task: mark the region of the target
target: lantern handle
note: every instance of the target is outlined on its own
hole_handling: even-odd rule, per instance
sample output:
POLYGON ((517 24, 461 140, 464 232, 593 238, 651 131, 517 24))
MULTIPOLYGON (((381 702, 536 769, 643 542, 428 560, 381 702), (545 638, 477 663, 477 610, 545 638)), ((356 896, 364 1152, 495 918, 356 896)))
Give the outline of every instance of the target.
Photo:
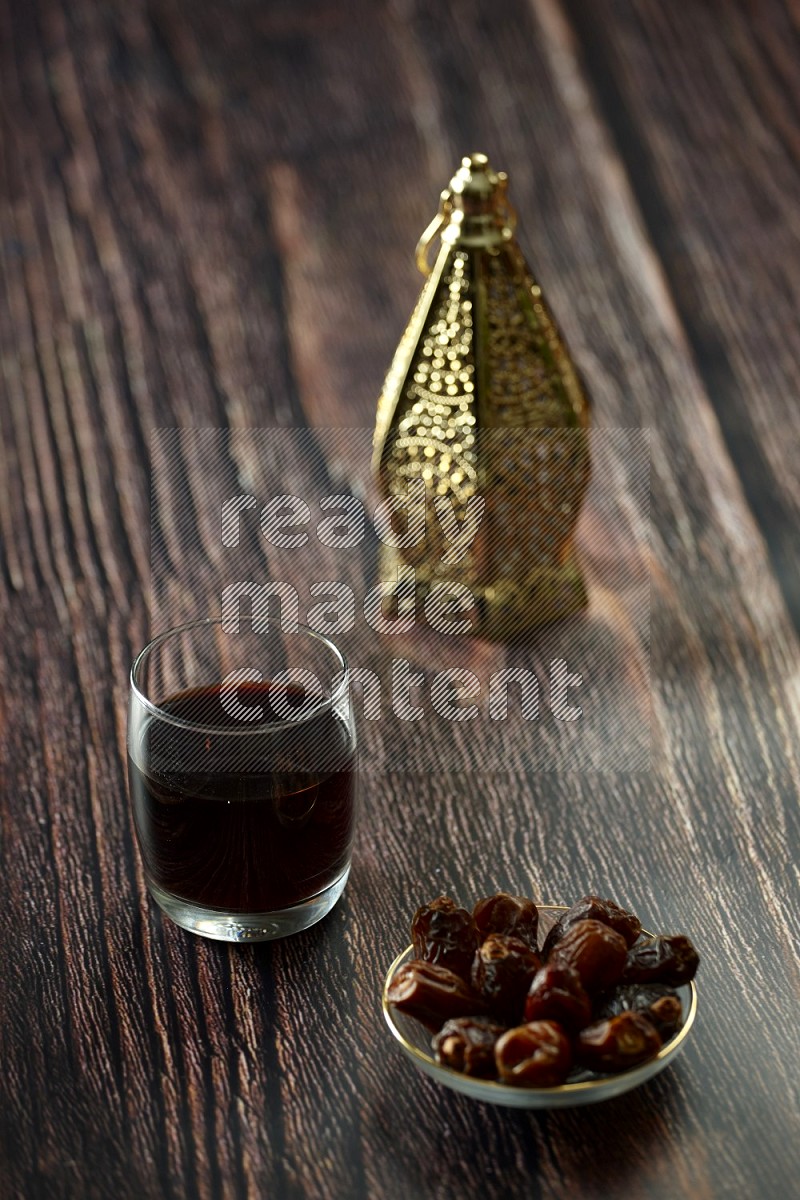
POLYGON ((417 244, 415 255, 417 267, 425 277, 429 277, 432 269, 428 259, 429 250, 432 243, 449 219, 453 211, 452 194, 448 188, 441 193, 439 208, 437 214, 422 234, 417 244))
POLYGON ((505 237, 509 239, 514 235, 518 220, 517 211, 508 196, 508 177, 506 172, 498 172, 498 209, 505 217, 503 232, 505 237))

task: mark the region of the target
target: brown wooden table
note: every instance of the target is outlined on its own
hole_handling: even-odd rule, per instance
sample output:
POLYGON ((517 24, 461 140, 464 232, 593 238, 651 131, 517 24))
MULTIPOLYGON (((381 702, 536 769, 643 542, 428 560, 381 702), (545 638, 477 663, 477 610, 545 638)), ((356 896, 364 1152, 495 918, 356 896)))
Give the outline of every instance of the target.
MULTIPOLYGON (((795 4, 579 0, 415 3, 167 0, 2 0, 1 41, 0 330, 1 734, 0 1195, 4 1197, 663 1197, 788 1198, 800 1177, 798 962, 799 409, 800 14, 795 4), (402 770, 367 729, 365 795, 353 875, 343 902, 321 926, 281 944, 231 948, 198 940, 164 921, 146 898, 128 812, 124 762, 127 667, 150 633, 150 432, 157 427, 369 427, 382 376, 418 289, 411 251, 460 155, 481 148, 510 173, 522 237, 593 393, 597 426, 650 429, 650 767, 551 772, 522 754, 500 771, 484 724, 461 771, 402 770), (543 899, 571 899, 589 887, 636 905, 647 923, 692 932, 702 950, 700 1019, 683 1057, 655 1082, 598 1108, 535 1115, 485 1107, 439 1089, 403 1060, 383 1029, 378 991, 418 896, 449 889, 465 900, 493 886, 528 887, 543 899)), ((364 486, 366 461, 324 464, 338 490, 364 486)), ((596 586, 588 621, 604 618, 596 586)))

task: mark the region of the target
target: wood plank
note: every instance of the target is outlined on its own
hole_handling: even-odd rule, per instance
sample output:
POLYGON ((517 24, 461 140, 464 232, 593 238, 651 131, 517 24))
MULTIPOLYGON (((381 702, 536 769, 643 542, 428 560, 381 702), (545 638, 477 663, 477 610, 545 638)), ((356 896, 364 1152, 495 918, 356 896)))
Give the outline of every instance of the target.
MULTIPOLYGON (((791 1070, 796 1059, 798 776, 798 642, 727 448, 691 322, 698 311, 735 339, 741 326, 706 297, 734 271, 685 181, 668 198, 711 257, 705 287, 681 293, 610 112, 597 106, 573 31, 555 0, 437 6, 286 4, 93 3, 40 0, 1 9, 8 36, 0 69, 3 108, 0 314, 2 601, 7 625, 0 679, 4 904, 0 925, 10 947, 0 989, 5 1182, 9 1196, 440 1196, 764 1196, 786 1194, 799 1168, 791 1070), (651 429, 651 522, 634 544, 651 569, 652 769, 611 774, 533 771, 533 740, 501 772, 485 725, 469 746, 440 726, 427 733, 437 754, 463 754, 461 772, 398 771, 397 748, 362 723, 369 761, 354 873, 343 902, 322 926, 276 946, 229 948, 197 942, 161 919, 147 902, 127 809, 123 764, 126 669, 164 595, 149 596, 149 432, 172 424, 218 428, 369 426, 382 375, 416 294, 412 246, 459 154, 481 146, 510 171, 524 242, 592 388, 598 425, 651 429), (395 1054, 380 1024, 379 986, 418 898, 448 889, 466 900, 500 885, 565 900, 592 886, 637 906, 647 923, 690 930, 703 952, 701 1021, 681 1063, 640 1092, 596 1110, 540 1116, 490 1110, 438 1090, 395 1054)), ((186 528, 207 553, 197 563, 175 558, 170 613, 192 607, 187 581, 212 591, 214 547, 201 457, 187 453, 161 507, 177 506, 166 544, 179 553, 186 528)), ((319 436, 320 459, 288 454, 285 474, 295 487, 367 489, 365 461, 319 436)), ((753 436, 787 504, 792 489, 761 384, 753 436)), ((643 55, 626 14, 609 5, 603 55, 643 55)), ((590 523, 582 535, 596 587, 589 622, 608 627, 600 586, 609 568, 590 523)), ((751 20, 736 12, 718 61, 729 62, 751 20)), ((507 659, 547 662, 551 631, 507 659)), ((653 119, 637 135, 656 150, 677 134, 653 119)), ((667 16, 662 36, 671 54, 692 49, 667 16)), ((752 207, 775 187, 762 171, 747 189, 752 207)), ((626 84, 641 105, 651 83, 627 67, 626 84)), ((262 551, 267 572, 292 570, 279 555, 262 551)), ((352 568, 363 588, 371 566, 368 554, 352 568)), ((620 451, 610 462, 623 482, 631 468, 620 451)), ((698 88, 706 65, 698 57, 687 70, 698 88)), ((730 162, 719 163, 712 183, 734 178, 730 162)), ((244 463, 240 449, 227 463, 233 479, 244 463)))
POLYGON ((721 10, 697 4, 669 8, 644 0, 628 6, 607 2, 589 5, 569 0, 564 4, 580 42, 581 59, 631 183, 650 240, 657 252, 701 377, 761 532, 796 626, 800 626, 800 569, 796 547, 800 497, 793 452, 800 439, 797 408, 799 344, 797 326, 798 201, 800 197, 800 86, 795 64, 800 43, 796 11, 778 0, 760 5, 756 13, 734 5, 721 10))

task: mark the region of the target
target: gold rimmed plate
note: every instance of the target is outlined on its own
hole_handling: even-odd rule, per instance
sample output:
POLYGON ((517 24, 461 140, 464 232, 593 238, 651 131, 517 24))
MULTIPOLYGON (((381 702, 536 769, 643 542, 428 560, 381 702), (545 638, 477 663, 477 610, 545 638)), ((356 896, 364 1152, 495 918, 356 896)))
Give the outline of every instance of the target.
MULTIPOLYGON (((397 970, 415 956, 410 945, 393 961, 385 979, 382 1002, 387 1025, 403 1051, 419 1069, 441 1084, 476 1099, 503 1106, 533 1109, 570 1107, 594 1103, 620 1095, 648 1081, 669 1065, 683 1048, 694 1023, 697 1009, 697 990, 693 982, 674 989, 681 1000, 683 1011, 683 1025, 651 1060, 616 1075, 600 1075, 584 1070, 574 1070, 565 1084, 548 1088, 515 1087, 495 1081, 468 1076, 437 1063, 431 1052, 431 1035, 419 1022, 397 1011, 387 1000, 388 988, 397 970)), ((544 937, 560 915, 568 910, 566 905, 538 905, 540 937, 544 937)))

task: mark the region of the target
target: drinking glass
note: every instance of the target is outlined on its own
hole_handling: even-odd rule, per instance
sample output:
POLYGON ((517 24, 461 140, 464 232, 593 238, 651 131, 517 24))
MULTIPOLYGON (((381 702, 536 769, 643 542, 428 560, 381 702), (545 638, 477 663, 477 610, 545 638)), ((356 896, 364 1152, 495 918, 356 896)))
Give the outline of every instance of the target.
POLYGON ((161 634, 140 652, 131 669, 128 732, 129 780, 135 827, 149 890, 163 911, 183 928, 216 940, 265 941, 307 928, 325 916, 343 892, 350 868, 357 790, 356 736, 350 701, 349 674, 344 656, 329 639, 304 625, 287 632, 277 620, 240 618, 230 629, 221 619, 198 620, 161 634))

